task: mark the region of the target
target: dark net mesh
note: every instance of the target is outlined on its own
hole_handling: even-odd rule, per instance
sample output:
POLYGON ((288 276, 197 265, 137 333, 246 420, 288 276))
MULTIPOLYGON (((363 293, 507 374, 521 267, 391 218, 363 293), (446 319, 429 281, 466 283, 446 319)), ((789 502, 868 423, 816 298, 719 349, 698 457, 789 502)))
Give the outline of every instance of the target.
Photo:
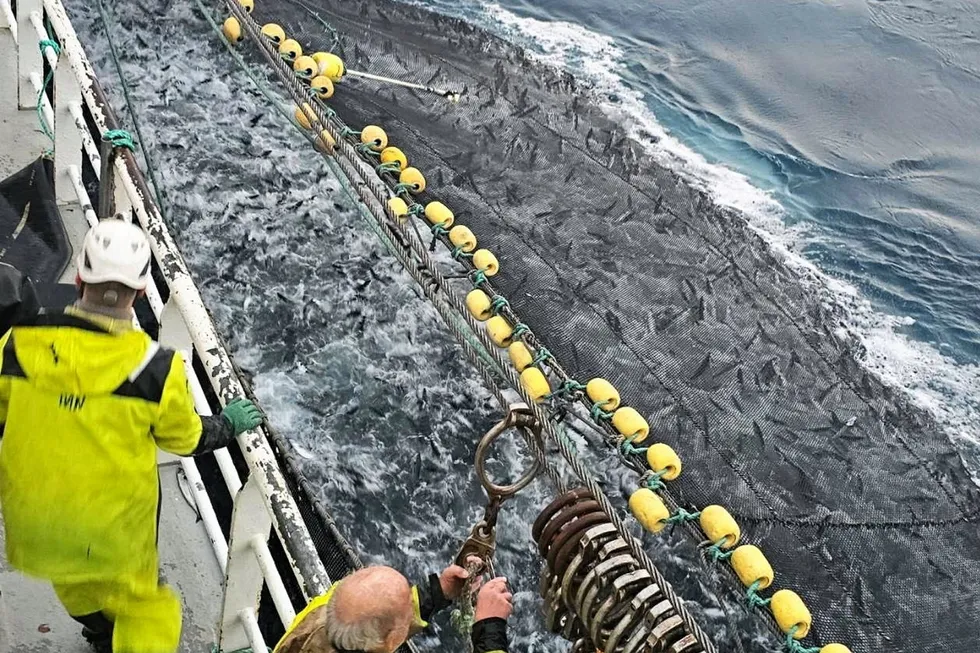
MULTIPOLYGON (((450 88, 469 88, 462 102, 454 105, 432 94, 347 79, 330 104, 350 125, 380 124, 426 176, 431 190, 420 201, 441 200, 499 257, 503 271, 493 282, 560 361, 581 380, 600 375, 615 383, 626 401, 648 417, 654 434, 681 453, 686 471, 671 487, 685 505, 724 504, 742 525, 746 541, 760 544, 777 572, 777 586, 796 589, 814 613, 815 642, 841 641, 857 653, 880 651, 973 653, 980 649, 980 547, 977 542, 978 493, 951 441, 931 418, 860 365, 860 345, 838 333, 841 316, 781 261, 738 214, 722 208, 647 156, 566 77, 530 62, 520 50, 462 22, 387 1, 306 1, 339 35, 337 51, 352 68, 450 88)), ((277 22, 308 48, 329 50, 335 38, 299 2, 257 3, 256 20, 277 22)))

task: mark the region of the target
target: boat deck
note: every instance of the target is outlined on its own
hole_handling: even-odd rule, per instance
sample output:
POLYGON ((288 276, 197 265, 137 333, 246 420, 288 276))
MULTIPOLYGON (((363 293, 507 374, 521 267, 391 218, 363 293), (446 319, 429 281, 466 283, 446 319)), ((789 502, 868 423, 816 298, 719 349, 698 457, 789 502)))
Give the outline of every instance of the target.
MULTIPOLYGON (((217 640, 222 594, 222 574, 201 521, 197 517, 196 511, 181 492, 178 479, 182 476, 179 459, 161 453, 159 464, 162 492, 160 535, 161 572, 163 576, 181 595, 183 604, 183 631, 180 652, 185 653, 210 653, 217 640)), ((84 653, 92 650, 80 635, 81 626, 69 618, 58 602, 49 584, 25 577, 10 569, 0 553, 0 653, 84 653)), ((13 62, 14 45, 9 31, 0 28, 0 101, 0 180, 32 162, 49 144, 39 127, 35 110, 18 110, 16 106, 16 68, 7 62, 13 62)), ((62 218, 75 248, 86 229, 84 215, 76 203, 60 207, 62 218)), ((63 277, 64 281, 74 280, 74 269, 70 266, 63 277)), ((0 542, 5 534, 0 524, 0 542)))

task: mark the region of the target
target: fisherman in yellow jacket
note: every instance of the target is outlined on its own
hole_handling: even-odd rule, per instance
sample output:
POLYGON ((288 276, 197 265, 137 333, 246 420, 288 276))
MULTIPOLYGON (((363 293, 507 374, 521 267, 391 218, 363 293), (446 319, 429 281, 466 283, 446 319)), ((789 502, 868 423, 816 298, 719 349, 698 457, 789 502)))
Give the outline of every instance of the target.
POLYGON ((247 400, 232 401, 219 416, 203 417, 196 415, 181 354, 159 346, 145 333, 133 328, 133 302, 149 281, 151 253, 146 236, 137 226, 118 220, 105 220, 88 231, 78 261, 79 302, 64 310, 44 311, 20 321, 0 339, 0 500, 6 532, 6 557, 14 569, 50 581, 69 614, 83 625, 83 634, 100 653, 174 653, 178 648, 182 612, 178 596, 158 579, 157 532, 160 503, 156 447, 178 455, 194 455, 225 446, 239 434, 260 424, 262 414, 247 400))
MULTIPOLYGON (((425 586, 411 587, 403 575, 391 567, 373 566, 358 570, 331 586, 325 594, 315 598, 294 620, 273 653, 392 653, 411 636, 426 627, 431 616, 446 607, 461 594, 468 579, 466 569, 453 564, 439 575, 432 574, 425 586)), ((512 610, 512 597, 503 578, 495 578, 480 588, 476 603, 471 637, 474 653, 507 653, 506 621, 512 610)))

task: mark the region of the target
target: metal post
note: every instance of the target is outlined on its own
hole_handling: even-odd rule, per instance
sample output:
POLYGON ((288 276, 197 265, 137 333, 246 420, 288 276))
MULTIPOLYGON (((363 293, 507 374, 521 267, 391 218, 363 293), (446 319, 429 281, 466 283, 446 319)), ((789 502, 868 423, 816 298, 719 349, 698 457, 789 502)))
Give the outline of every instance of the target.
POLYGON ((100 143, 101 168, 98 207, 98 216, 101 220, 113 217, 115 201, 115 148, 113 144, 103 138, 100 143))
POLYGON ((81 101, 80 87, 73 71, 66 61, 61 60, 54 70, 54 120, 53 131, 55 136, 54 147, 54 180, 55 192, 58 205, 64 205, 75 201, 75 195, 69 175, 69 170, 73 167, 82 168, 82 141, 71 107, 81 101))
POLYGON ((17 66, 18 74, 18 100, 20 109, 30 109, 36 106, 37 96, 29 77, 32 72, 41 73, 43 69, 41 54, 38 42, 32 37, 33 29, 31 22, 31 12, 43 12, 42 0, 18 0, 17 4, 18 60, 17 66))
POLYGON ((261 566, 254 552, 253 538, 268 539, 271 530, 272 522, 254 474, 251 474, 235 499, 229 543, 229 555, 225 578, 219 646, 221 650, 230 651, 250 647, 250 640, 240 616, 243 610, 257 612, 264 578, 261 566))

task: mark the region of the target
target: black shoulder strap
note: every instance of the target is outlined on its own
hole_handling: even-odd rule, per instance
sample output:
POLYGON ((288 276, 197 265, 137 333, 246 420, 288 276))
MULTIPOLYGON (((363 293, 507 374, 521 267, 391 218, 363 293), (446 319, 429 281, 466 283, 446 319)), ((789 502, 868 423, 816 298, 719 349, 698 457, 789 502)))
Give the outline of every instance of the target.
POLYGON ((26 374, 24 372, 17 357, 13 334, 11 333, 3 349, 3 355, 2 368, 0 368, 0 375, 13 377, 26 378, 26 374))
POLYGON ((157 403, 161 401, 163 392, 172 363, 176 351, 161 346, 155 342, 151 342, 144 357, 117 389, 112 393, 117 396, 138 398, 157 403))

